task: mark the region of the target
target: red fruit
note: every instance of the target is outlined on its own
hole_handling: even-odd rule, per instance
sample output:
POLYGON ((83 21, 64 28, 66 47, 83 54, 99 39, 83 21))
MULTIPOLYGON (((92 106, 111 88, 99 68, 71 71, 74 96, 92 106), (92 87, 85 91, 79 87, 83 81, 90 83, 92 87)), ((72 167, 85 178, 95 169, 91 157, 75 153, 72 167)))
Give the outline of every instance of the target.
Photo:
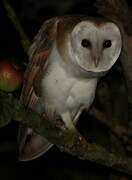
POLYGON ((23 72, 20 66, 21 65, 16 64, 13 62, 8 61, 6 60, 2 60, 4 61, 0 61, 0 90, 6 91, 7 92, 11 92, 17 90, 20 86, 22 82, 23 78, 23 72))

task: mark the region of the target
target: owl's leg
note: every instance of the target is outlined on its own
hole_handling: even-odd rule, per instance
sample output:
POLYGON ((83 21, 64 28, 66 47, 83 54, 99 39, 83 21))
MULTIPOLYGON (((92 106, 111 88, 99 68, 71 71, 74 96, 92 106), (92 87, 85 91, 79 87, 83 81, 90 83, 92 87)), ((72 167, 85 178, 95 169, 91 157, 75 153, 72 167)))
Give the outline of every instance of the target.
POLYGON ((75 115, 74 114, 73 121, 74 125, 76 125, 79 118, 82 112, 82 108, 80 108, 75 115))
POLYGON ((82 106, 80 106, 77 111, 73 112, 72 114, 73 124, 76 125, 79 118, 82 112, 82 110, 85 108, 82 106))
POLYGON ((76 129, 74 125, 72 120, 71 113, 69 112, 65 112, 61 114, 61 117, 67 128, 71 131, 75 131, 76 129))

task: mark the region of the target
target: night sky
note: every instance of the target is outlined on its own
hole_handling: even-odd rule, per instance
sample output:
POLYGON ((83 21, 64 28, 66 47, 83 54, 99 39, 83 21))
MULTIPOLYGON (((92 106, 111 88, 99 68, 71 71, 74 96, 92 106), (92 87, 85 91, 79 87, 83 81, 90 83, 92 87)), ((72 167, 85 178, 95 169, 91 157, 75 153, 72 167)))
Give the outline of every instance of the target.
MULTIPOLYGON (((29 179, 37 178, 37 180, 43 178, 44 180, 51 179, 59 180, 66 179, 84 180, 85 179, 91 180, 100 179, 108 179, 109 169, 93 163, 86 161, 79 160, 75 157, 71 157, 71 156, 65 153, 61 153, 57 147, 54 147, 51 149, 44 155, 42 157, 30 162, 25 163, 18 161, 17 136, 18 128, 18 123, 13 122, 6 127, 0 129, 0 147, 4 144, 5 150, 0 148, 0 178, 3 180, 7 179, 16 178, 23 179, 28 177, 29 179), (94 178, 92 175, 94 172, 94 178), (6 147, 9 146, 9 148, 6 147)), ((96 9, 93 5, 95 1, 93 0, 55 0, 25 0, 8 0, 14 9, 28 37, 29 37, 31 41, 39 29, 40 25, 47 19, 56 16, 67 14, 85 14, 95 16, 97 16, 96 9)), ((1 1, 0 4, 0 60, 14 58, 18 61, 23 62, 28 61, 28 58, 21 45, 19 35, 9 18, 7 16, 1 1)), ((85 118, 83 118, 82 126, 89 126, 89 128, 93 125, 89 122, 85 122, 85 118)), ((132 1, 129 1, 130 6, 132 5, 132 1)), ((94 128, 95 132, 96 131, 97 124, 94 128)), ((17 95, 19 97, 19 90, 17 95)), ((102 126, 99 130, 101 131, 102 126)))

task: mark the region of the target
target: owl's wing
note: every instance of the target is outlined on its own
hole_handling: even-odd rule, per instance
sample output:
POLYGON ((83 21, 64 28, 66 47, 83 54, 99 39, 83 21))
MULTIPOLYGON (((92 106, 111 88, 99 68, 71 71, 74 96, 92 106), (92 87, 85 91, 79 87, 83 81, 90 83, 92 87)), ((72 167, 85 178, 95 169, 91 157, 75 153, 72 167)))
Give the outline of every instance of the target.
MULTIPOLYGON (((36 106, 39 102, 39 97, 41 96, 41 92, 40 83, 45 71, 47 67, 48 61, 47 63, 47 58, 50 53, 54 41, 56 37, 57 28, 57 24, 59 20, 59 18, 52 18, 44 23, 40 29, 40 30, 35 38, 33 43, 29 51, 29 56, 30 60, 29 64, 25 73, 24 85, 22 91, 20 99, 20 101, 27 109, 29 108, 33 110, 36 110, 36 106)), ((18 140, 20 144, 20 160, 26 161, 29 160, 36 158, 48 150, 52 145, 48 140, 44 138, 37 134, 27 127, 23 126, 25 125, 20 125, 19 135, 18 140)))
POLYGON ((28 107, 32 108, 34 106, 30 105, 32 106, 28 105, 32 102, 33 104, 35 103, 30 100, 36 101, 33 95, 33 96, 31 95, 35 93, 35 97, 39 97, 41 95, 40 88, 40 81, 36 81, 42 78, 40 77, 47 67, 48 61, 47 63, 47 58, 49 55, 54 41, 56 37, 57 25, 57 24, 59 20, 58 18, 53 18, 49 20, 48 20, 43 24, 38 33, 34 39, 34 41, 29 50, 29 60, 30 60, 26 71, 25 74, 24 84, 20 100, 23 103, 28 107))

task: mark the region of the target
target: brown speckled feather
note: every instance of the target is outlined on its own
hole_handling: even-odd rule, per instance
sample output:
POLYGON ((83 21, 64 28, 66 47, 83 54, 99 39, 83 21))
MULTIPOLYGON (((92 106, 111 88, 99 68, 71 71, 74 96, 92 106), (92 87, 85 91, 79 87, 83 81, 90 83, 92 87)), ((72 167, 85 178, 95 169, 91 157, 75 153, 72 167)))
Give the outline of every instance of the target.
MULTIPOLYGON (((44 76, 44 72, 47 67, 47 58, 52 48, 53 41, 55 40, 56 36, 58 18, 52 18, 44 23, 40 29, 40 30, 35 38, 33 43, 29 51, 29 56, 30 60, 27 69, 25 73, 24 85, 22 91, 20 99, 20 101, 27 109, 29 108, 33 110, 35 110, 38 99, 41 94, 40 87, 41 78, 42 73, 44 76)), ((31 160, 39 156, 51 147, 52 144, 50 143, 45 139, 35 133, 30 131, 30 134, 29 132, 29 128, 25 127, 22 124, 20 127, 18 140, 20 145, 20 155, 19 159, 23 161, 31 160), (26 137, 30 136, 30 139, 26 137), (32 144, 34 143, 35 145, 32 144)))
MULTIPOLYGON (((44 72, 44 68, 45 69, 47 64, 46 61, 47 58, 51 50, 53 41, 55 40, 56 36, 57 24, 58 18, 54 18, 45 22, 40 29, 40 30, 35 38, 33 43, 29 51, 29 55, 30 61, 27 69, 25 73, 24 85, 23 88, 20 100, 25 106, 30 108, 34 109, 34 104, 36 104, 37 99, 40 95, 41 91, 40 93, 35 87, 39 87, 40 85, 34 83, 40 83, 39 78, 40 80, 42 71, 44 72), (39 81, 34 81, 34 79, 36 79, 39 81)), ((39 88, 38 88, 39 90, 41 89, 39 88)))

